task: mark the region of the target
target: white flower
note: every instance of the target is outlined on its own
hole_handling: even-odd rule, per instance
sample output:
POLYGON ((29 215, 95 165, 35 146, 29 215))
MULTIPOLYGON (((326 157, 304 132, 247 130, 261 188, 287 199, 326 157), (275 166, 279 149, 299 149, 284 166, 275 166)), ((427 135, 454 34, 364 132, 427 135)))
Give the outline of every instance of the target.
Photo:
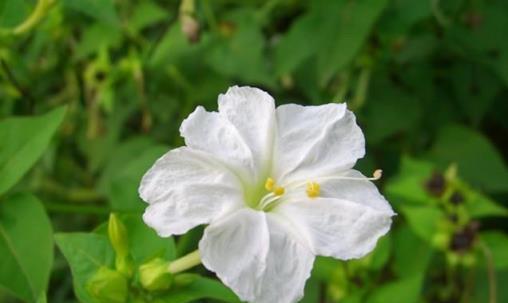
POLYGON ((364 256, 374 248, 377 240, 389 230, 394 213, 388 203, 370 180, 352 168, 358 159, 364 156, 365 143, 362 132, 356 123, 354 114, 346 109, 345 104, 329 104, 318 106, 283 105, 276 108, 272 97, 261 89, 235 86, 219 96, 219 112, 208 112, 200 106, 182 123, 180 130, 187 146, 171 150, 157 161, 142 179, 139 191, 142 198, 149 204, 142 218, 163 237, 181 234, 200 224, 208 224, 199 243, 199 248, 204 266, 213 272, 243 300, 253 302, 281 303, 298 301, 302 296, 305 283, 310 274, 316 254, 345 260, 364 256))

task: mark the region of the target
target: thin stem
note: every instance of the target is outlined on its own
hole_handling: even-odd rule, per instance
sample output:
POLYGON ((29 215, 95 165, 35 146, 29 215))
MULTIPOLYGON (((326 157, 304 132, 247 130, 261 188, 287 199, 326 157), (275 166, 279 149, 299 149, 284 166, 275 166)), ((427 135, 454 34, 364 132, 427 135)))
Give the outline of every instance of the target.
POLYGON ((201 264, 201 259, 200 255, 199 250, 196 250, 170 263, 168 267, 168 271, 173 274, 175 274, 184 271, 200 264, 201 264))
POLYGON ((28 107, 28 111, 29 113, 33 113, 33 109, 35 104, 35 100, 33 96, 23 87, 17 79, 14 74, 5 60, 1 59, 0 58, 0 63, 5 73, 7 78, 11 83, 27 101, 28 107))
POLYGON ((364 104, 366 100, 369 83, 370 82, 371 70, 369 67, 364 67, 361 71, 358 80, 353 101, 351 105, 351 109, 354 111, 360 109, 364 104))
POLYGON ((431 5, 431 9, 433 13, 435 18, 440 25, 444 27, 447 27, 449 24, 450 23, 448 18, 445 16, 440 7, 440 0, 432 0, 430 1, 431 5))
POLYGON ((489 285, 489 303, 496 303, 497 301, 497 285, 493 258, 492 253, 488 246, 483 242, 480 241, 479 245, 485 257, 487 264, 487 270, 489 285))
POLYGON ((212 32, 217 32, 218 30, 218 26, 217 21, 214 14, 213 10, 209 2, 209 0, 206 0, 202 2, 203 6, 204 14, 208 24, 209 25, 212 32))
POLYGON ((18 35, 25 33, 29 31, 34 27, 46 16, 49 9, 53 4, 55 0, 39 0, 37 3, 35 8, 31 15, 21 24, 14 28, 12 32, 13 34, 18 35))

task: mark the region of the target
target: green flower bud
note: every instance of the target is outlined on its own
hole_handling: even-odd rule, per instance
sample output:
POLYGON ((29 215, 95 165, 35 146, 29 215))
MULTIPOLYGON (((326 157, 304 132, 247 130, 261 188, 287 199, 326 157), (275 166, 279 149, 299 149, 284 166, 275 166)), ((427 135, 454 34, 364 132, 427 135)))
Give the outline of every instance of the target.
POLYGON ((129 277, 132 276, 132 261, 129 255, 128 238, 127 231, 125 226, 115 213, 111 213, 109 218, 108 227, 108 232, 111 243, 116 254, 115 265, 117 270, 129 277))
POLYGON ((147 290, 151 291, 168 289, 171 284, 172 280, 172 275, 168 270, 169 262, 164 260, 160 258, 156 258, 144 264, 139 267, 139 273, 140 281, 143 287, 147 290))
POLYGON ((89 292, 98 302, 120 303, 126 302, 128 294, 128 285, 126 277, 120 273, 103 266, 88 280, 86 287, 89 292))

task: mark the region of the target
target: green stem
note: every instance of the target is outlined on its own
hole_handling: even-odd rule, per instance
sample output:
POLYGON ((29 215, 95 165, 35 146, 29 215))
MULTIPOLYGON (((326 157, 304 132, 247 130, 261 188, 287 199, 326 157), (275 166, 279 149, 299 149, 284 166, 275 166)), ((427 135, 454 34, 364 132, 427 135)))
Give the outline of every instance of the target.
POLYGON ((489 286, 489 303, 496 303, 497 301, 497 286, 496 277, 493 258, 491 250, 489 248, 484 242, 480 241, 479 245, 485 257, 487 266, 487 271, 489 286))
POLYGON ((361 71, 359 76, 357 85, 355 91, 354 99, 351 105, 351 109, 354 111, 359 109, 364 105, 367 95, 368 88, 370 80, 371 73, 371 69, 368 67, 364 67, 361 71))
POLYGON ((48 11, 50 7, 54 4, 55 0, 39 0, 37 3, 35 8, 31 15, 21 24, 12 30, 12 34, 19 35, 25 33, 29 31, 34 27, 46 16, 48 11))
POLYGON ((203 8, 205 17, 207 20, 208 25, 209 25, 212 32, 217 32, 218 30, 218 24, 211 6, 209 2, 209 0, 205 0, 204 2, 203 0, 203 8))
POLYGON ((196 250, 176 260, 171 262, 168 267, 168 271, 173 274, 175 274, 184 271, 200 264, 201 264, 201 259, 200 255, 199 250, 196 250))

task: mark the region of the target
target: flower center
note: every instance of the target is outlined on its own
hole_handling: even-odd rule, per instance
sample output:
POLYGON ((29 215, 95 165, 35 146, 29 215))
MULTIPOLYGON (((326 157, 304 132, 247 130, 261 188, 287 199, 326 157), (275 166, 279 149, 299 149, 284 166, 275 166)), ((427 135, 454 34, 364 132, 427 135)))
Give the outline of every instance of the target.
POLYGON ((251 202, 250 207, 259 210, 267 212, 271 210, 284 201, 280 200, 288 193, 305 187, 305 193, 310 199, 314 199, 320 196, 321 192, 321 186, 319 182, 334 180, 344 180, 367 181, 372 181, 380 179, 382 176, 382 171, 378 169, 374 172, 372 177, 359 177, 337 176, 322 177, 311 181, 299 182, 293 182, 283 185, 278 184, 272 177, 268 177, 265 182, 261 193, 255 196, 260 197, 251 202))

